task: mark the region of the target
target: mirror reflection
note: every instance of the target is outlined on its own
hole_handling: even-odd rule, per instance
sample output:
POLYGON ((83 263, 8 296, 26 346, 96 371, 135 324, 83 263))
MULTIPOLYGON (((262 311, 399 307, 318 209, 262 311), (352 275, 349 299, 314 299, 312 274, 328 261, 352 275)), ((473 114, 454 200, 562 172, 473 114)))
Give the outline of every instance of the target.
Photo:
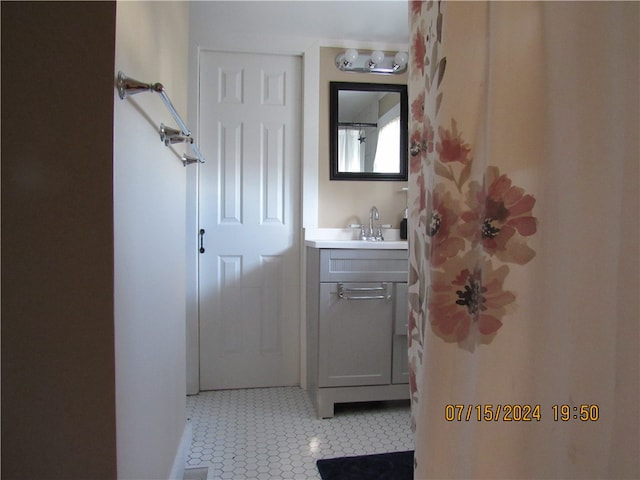
POLYGON ((331 179, 407 180, 406 132, 407 112, 406 86, 394 84, 374 84, 331 82, 331 179))

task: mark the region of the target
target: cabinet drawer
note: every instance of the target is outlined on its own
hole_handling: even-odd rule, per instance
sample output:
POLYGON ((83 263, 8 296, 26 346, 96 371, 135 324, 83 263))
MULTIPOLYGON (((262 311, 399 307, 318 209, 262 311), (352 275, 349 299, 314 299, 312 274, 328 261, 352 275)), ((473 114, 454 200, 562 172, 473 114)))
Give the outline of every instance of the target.
POLYGON ((359 250, 341 249, 323 249, 320 253, 320 282, 355 282, 359 281, 376 282, 380 281, 395 282, 406 282, 408 277, 408 250, 371 250, 363 249, 359 250))

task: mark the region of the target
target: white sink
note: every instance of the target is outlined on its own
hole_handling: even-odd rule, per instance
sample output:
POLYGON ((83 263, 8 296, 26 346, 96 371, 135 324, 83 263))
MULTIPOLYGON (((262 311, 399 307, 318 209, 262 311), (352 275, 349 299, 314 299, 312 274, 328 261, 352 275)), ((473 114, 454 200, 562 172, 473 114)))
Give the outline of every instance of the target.
POLYGON ((305 246, 316 248, 347 249, 404 249, 404 250, 408 249, 408 242, 404 240, 374 241, 360 240, 323 239, 319 240, 305 240, 305 246))

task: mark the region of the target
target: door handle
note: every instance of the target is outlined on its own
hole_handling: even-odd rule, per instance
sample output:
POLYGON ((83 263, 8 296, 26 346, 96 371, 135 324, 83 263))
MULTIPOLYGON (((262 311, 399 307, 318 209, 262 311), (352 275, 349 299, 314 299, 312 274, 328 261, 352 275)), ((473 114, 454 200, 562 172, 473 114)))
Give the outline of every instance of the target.
POLYGON ((203 239, 205 232, 205 230, 204 229, 200 229, 199 232, 200 240, 200 244, 199 253, 203 254, 204 252, 205 254, 205 249, 203 245, 203 239))

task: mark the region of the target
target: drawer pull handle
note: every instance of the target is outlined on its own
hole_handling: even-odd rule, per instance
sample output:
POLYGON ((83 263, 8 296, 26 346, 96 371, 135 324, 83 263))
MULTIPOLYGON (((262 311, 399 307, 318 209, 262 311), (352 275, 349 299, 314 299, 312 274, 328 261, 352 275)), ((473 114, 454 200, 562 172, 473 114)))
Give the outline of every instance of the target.
POLYGON ((385 299, 385 300, 389 298, 390 297, 382 295, 376 296, 351 296, 340 294, 340 298, 347 300, 362 300, 381 299, 385 299))
POLYGON ((358 293, 368 292, 366 293, 381 292, 386 292, 387 290, 386 285, 383 284, 376 287, 349 287, 345 288, 343 284, 339 283, 338 286, 338 294, 339 298, 347 300, 367 300, 378 299, 387 300, 391 298, 390 294, 386 293, 378 295, 358 295, 358 293), (356 295, 349 295, 352 293, 356 293, 356 295))

